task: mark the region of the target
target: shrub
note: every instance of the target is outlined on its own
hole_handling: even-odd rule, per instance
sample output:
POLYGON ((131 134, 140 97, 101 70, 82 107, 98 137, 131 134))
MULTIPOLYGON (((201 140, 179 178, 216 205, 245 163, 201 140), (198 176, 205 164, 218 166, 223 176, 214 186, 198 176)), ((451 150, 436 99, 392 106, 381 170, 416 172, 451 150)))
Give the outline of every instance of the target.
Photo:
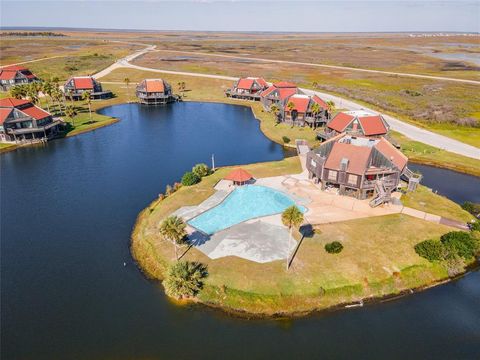
POLYGON ((193 297, 203 288, 203 279, 208 276, 207 267, 203 264, 196 262, 183 261, 181 262, 177 262, 171 266, 168 270, 166 278, 163 282, 167 295, 179 299, 193 297))
POLYGON ((282 139, 284 143, 289 143, 291 141, 289 137, 285 136, 282 136, 282 139))
POLYGON ((170 195, 174 192, 172 187, 169 185, 166 186, 165 195, 168 196, 170 195))
POLYGON ((462 208, 470 213, 475 216, 478 216, 480 213, 480 204, 466 201, 462 204, 462 208))
POLYGON ((476 221, 473 223, 471 223, 471 230, 474 231, 480 231, 480 221, 476 220, 478 221, 476 221))
POLYGON ((473 238, 469 233, 461 231, 452 231, 441 236, 441 242, 452 254, 456 254, 461 257, 467 259, 472 258, 478 250, 478 244, 477 240, 473 238))
POLYGON ((440 241, 434 240, 425 240, 415 245, 414 249, 417 254, 422 257, 431 261, 438 260, 442 260, 445 258, 446 252, 445 246, 440 241))
POLYGON ((198 183, 199 181, 200 183, 200 178, 195 174, 192 172, 186 172, 183 176, 181 180, 182 185, 186 186, 190 186, 198 183))
POLYGON ((325 250, 329 253, 335 253, 335 254, 339 253, 343 250, 343 246, 340 242, 336 241, 335 241, 325 245, 325 250))
POLYGON ((182 185, 181 183, 177 182, 175 182, 173 188, 174 192, 175 191, 179 190, 182 185))
POLYGON ((205 164, 201 163, 196 165, 192 168, 192 172, 198 177, 201 178, 206 176, 210 174, 211 172, 210 168, 205 164))
POLYGON ((447 271, 447 272, 450 277, 458 275, 464 272, 465 267, 465 263, 463 259, 459 256, 456 254, 452 254, 447 256, 445 260, 445 264, 447 271))

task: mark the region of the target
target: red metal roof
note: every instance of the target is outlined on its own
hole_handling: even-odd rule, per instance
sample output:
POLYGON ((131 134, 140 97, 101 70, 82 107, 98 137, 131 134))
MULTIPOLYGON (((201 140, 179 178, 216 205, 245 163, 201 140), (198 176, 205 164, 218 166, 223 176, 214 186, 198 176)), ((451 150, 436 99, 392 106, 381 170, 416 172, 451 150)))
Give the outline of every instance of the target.
POLYGON ((229 180, 237 182, 245 182, 253 178, 253 176, 248 172, 240 168, 237 169, 232 171, 224 178, 227 180, 229 180))
POLYGON ((312 100, 324 109, 327 109, 328 107, 328 106, 325 101, 324 101, 319 97, 316 95, 315 94, 312 98, 312 100))
POLYGON ((92 89, 93 91, 94 86, 93 79, 90 77, 75 77, 73 78, 74 86, 76 89, 87 90, 92 89))
POLYGON ((145 85, 145 90, 148 92, 164 92, 165 90, 164 81, 161 79, 146 79, 145 81, 144 79, 145 85))
POLYGON ((374 147, 379 151, 388 159, 393 162, 395 166, 396 166, 402 171, 408 162, 408 158, 401 152, 397 149, 388 141, 382 137, 379 142, 374 147))
POLYGON ((365 146, 358 146, 350 144, 336 142, 333 146, 331 151, 325 163, 325 168, 340 171, 340 164, 343 158, 348 159, 347 172, 350 173, 360 175, 364 174, 368 167, 370 154, 372 148, 365 146))
POLYGON ((4 122, 8 117, 12 111, 12 108, 0 108, 0 124, 3 124, 4 122))
POLYGON ((258 78, 254 79, 256 80, 258 84, 262 87, 266 87, 268 85, 266 81, 262 78, 258 78))
POLYGON ((271 86, 269 87, 263 91, 260 95, 262 97, 268 96, 270 94, 276 89, 275 86, 271 86))
POLYGON ((277 82, 272 85, 278 88, 295 88, 297 87, 296 84, 290 82, 283 81, 281 82, 277 82))
POLYGON ((377 135, 383 135, 387 133, 387 128, 386 128, 382 118, 379 114, 375 116, 370 116, 360 117, 358 118, 361 125, 364 131, 364 134, 368 136, 377 135))
POLYGON ((331 129, 335 130, 338 132, 343 132, 345 129, 351 122, 354 118, 354 116, 346 114, 347 113, 339 112, 327 125, 327 127, 331 129))
POLYGON ((305 96, 300 96, 292 95, 288 100, 287 107, 285 108, 289 111, 291 110, 290 109, 288 105, 289 103, 293 103, 294 106, 294 110, 297 110, 297 112, 302 113, 306 113, 310 102, 310 98, 305 96))
POLYGON ((11 80, 15 78, 16 72, 17 71, 3 70, 4 69, 0 70, 0 80, 11 80))
POLYGON ((40 120, 49 116, 50 116, 50 114, 42 109, 34 105, 28 107, 19 109, 19 111, 20 111, 33 118, 37 120, 40 120))
POLYGON ((23 105, 29 103, 29 100, 10 98, 3 98, 5 99, 0 99, 0 107, 14 107, 23 105))
POLYGON ((279 97, 282 100, 284 100, 297 93, 297 89, 295 88, 281 88, 277 89, 279 97))
POLYGON ((12 66, 8 66, 1 68, 2 70, 17 71, 21 71, 28 70, 28 69, 20 65, 10 65, 12 66))
POLYGON ((240 89, 249 90, 252 88, 254 81, 254 79, 242 78, 238 81, 237 88, 240 89))

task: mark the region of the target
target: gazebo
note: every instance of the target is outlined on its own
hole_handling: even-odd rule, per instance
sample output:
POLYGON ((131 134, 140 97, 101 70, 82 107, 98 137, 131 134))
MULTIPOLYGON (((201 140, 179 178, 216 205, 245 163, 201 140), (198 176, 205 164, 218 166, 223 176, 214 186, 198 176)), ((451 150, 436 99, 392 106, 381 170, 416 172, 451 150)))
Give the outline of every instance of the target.
POLYGON ((232 181, 234 185, 243 185, 253 178, 253 176, 248 172, 240 168, 239 168, 230 172, 225 178, 225 180, 229 180, 232 181))

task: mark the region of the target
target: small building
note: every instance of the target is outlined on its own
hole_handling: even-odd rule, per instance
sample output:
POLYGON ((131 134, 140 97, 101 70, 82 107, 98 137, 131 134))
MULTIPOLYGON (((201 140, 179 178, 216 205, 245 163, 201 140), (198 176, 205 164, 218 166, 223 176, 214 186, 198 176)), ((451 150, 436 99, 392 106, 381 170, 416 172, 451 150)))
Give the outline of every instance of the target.
POLYGON ((359 137, 343 133, 331 138, 323 143, 317 148, 307 153, 306 164, 310 178, 321 185, 322 189, 330 188, 337 188, 340 195, 350 195, 362 199, 374 196, 371 202, 372 207, 391 200, 390 195, 401 185, 401 179, 418 184, 419 179, 407 168, 408 158, 383 137, 377 138, 359 137))
POLYGON ((6 91, 13 86, 21 84, 25 84, 40 80, 30 71, 30 70, 22 66, 16 65, 4 67, 0 69, 0 86, 3 91, 6 91))
POLYGON ((327 123, 324 132, 318 134, 318 138, 325 140, 337 135, 341 133, 345 133, 353 135, 378 138, 387 135, 389 128, 388 124, 382 115, 364 111, 350 111, 348 112, 340 112, 327 123))
POLYGON ((67 80, 64 86, 64 92, 67 97, 75 101, 82 99, 84 92, 90 92, 90 98, 95 100, 111 98, 113 94, 110 90, 103 91, 101 83, 99 82, 91 76, 78 76, 76 77, 72 77, 67 80))
POLYGON ((267 82, 263 78, 255 77, 248 77, 246 78, 241 78, 233 84, 232 89, 227 89, 225 93, 227 97, 229 97, 247 100, 260 101, 260 93, 268 87, 267 82))
POLYGON ((58 134, 59 126, 64 123, 61 119, 55 118, 49 113, 37 106, 26 100, 11 98, 0 99, 0 141, 13 142, 26 142, 45 141, 54 137, 58 134))
POLYGON ((239 168, 230 172, 230 173, 223 179, 232 181, 234 185, 242 185, 246 184, 251 183, 254 178, 253 177, 250 173, 245 170, 241 168, 239 168))
POLYGON ((150 105, 158 105, 170 103, 178 100, 178 96, 174 95, 171 87, 165 80, 161 79, 146 79, 137 85, 136 90, 136 95, 140 103, 150 105))
POLYGON ((285 105, 288 98, 295 94, 303 94, 295 84, 288 82, 278 82, 269 87, 260 93, 260 100, 266 110, 270 109, 271 105, 275 104, 277 106, 281 109, 285 105))
POLYGON ((328 105, 319 97, 317 95, 311 96, 300 94, 294 94, 287 98, 282 104, 282 117, 283 121, 289 124, 301 126, 307 125, 315 128, 320 125, 325 124, 329 118, 328 105))

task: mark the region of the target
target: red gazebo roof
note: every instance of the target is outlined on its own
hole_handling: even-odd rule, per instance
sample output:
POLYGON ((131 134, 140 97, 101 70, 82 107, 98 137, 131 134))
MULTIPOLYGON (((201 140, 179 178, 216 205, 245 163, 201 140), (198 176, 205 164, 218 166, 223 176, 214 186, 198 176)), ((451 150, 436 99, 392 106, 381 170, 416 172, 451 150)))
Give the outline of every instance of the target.
POLYGON ((224 179, 229 180, 237 182, 245 182, 253 178, 253 176, 248 172, 240 168, 234 170, 228 174, 224 179))

